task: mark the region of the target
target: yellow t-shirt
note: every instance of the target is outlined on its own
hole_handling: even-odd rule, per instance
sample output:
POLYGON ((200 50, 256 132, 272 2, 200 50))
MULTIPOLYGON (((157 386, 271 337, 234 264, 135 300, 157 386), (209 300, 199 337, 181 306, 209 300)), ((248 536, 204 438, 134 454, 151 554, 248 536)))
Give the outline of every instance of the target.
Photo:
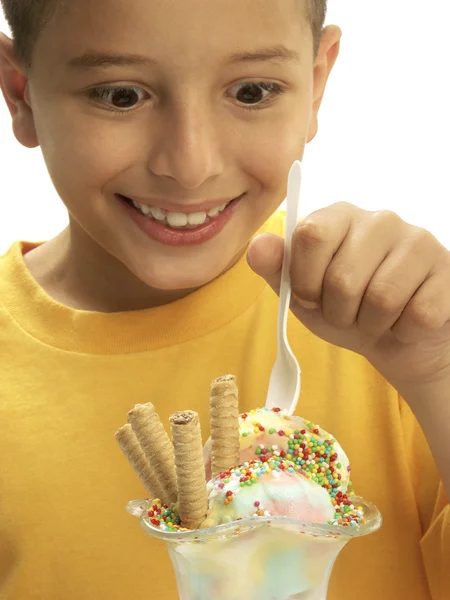
MULTIPOLYGON (((153 402, 165 423, 172 412, 189 408, 199 412, 207 439, 209 390, 211 379, 230 372, 237 376, 242 411, 263 404, 276 349, 276 295, 248 267, 244 258, 224 275, 183 300, 159 308, 126 313, 104 314, 73 310, 51 300, 30 276, 22 257, 33 245, 16 243, 0 261, 0 600, 176 600, 177 594, 170 561, 163 545, 144 534, 137 520, 124 512, 127 501, 146 496, 142 485, 122 455, 114 439, 114 431, 124 423, 127 411, 136 403, 153 402)), ((379 506, 385 520, 380 532, 348 543, 339 556, 332 577, 328 600, 417 600, 450 598, 450 512, 435 465, 424 438, 408 407, 363 357, 332 346, 315 337, 291 316, 289 326, 290 341, 302 367, 302 392, 298 412, 334 434, 348 454, 353 465, 352 478, 357 493, 379 506)), ((283 218, 278 213, 266 228, 281 235, 283 218)))

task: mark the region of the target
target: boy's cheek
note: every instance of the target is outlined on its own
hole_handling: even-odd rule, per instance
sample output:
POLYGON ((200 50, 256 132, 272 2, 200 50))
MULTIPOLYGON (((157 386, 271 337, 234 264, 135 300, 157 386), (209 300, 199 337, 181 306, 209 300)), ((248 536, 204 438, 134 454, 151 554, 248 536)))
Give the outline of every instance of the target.
POLYGON ((277 136, 273 137, 269 143, 265 140, 261 143, 261 147, 253 156, 253 164, 249 165, 249 170, 252 180, 256 182, 259 186, 261 191, 261 201, 265 203, 272 203, 274 209, 284 200, 287 190, 287 180, 290 168, 295 160, 302 160, 304 152, 305 145, 302 141, 302 136, 307 134, 294 135, 290 130, 286 135, 282 132, 277 136))

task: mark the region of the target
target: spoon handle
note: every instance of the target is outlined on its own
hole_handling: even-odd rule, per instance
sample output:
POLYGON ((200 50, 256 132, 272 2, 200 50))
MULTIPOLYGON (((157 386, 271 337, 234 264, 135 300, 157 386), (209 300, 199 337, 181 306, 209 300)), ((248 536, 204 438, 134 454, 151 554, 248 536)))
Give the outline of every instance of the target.
POLYGON ((300 205, 300 194, 302 178, 302 167, 300 161, 296 160, 292 166, 289 174, 288 181, 287 202, 285 232, 285 244, 281 280, 279 299, 278 326, 278 348, 287 341, 287 324, 291 295, 290 269, 292 238, 294 231, 299 219, 300 205))

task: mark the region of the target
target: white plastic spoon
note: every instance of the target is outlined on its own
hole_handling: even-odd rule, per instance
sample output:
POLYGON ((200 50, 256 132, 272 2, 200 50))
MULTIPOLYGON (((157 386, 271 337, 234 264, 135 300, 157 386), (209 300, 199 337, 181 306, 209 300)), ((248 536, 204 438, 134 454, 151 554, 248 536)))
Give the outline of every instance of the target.
POLYGON ((288 410, 289 414, 293 414, 298 402, 300 390, 300 378, 301 372, 298 362, 289 345, 287 337, 287 324, 291 295, 290 269, 292 236, 299 219, 300 194, 302 175, 302 167, 300 161, 295 161, 290 170, 288 181, 285 239, 285 246, 280 289, 277 332, 277 357, 270 378, 266 402, 266 407, 271 408, 277 407, 288 410))

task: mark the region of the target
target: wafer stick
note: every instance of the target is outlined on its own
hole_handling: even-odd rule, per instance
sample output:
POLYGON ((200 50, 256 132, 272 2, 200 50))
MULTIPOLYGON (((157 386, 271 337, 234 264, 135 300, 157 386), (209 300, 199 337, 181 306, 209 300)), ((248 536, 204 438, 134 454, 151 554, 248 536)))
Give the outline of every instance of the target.
POLYGON ((230 375, 226 375, 213 381, 211 386, 210 403, 211 449, 211 457, 212 475, 214 477, 238 464, 240 453, 238 391, 234 376, 230 375))
POLYGON ((198 529, 200 525, 205 519, 208 507, 208 499, 200 424, 198 414, 192 411, 176 412, 170 419, 174 448, 178 490, 178 502, 181 521, 182 526, 191 529, 198 529))
POLYGON ((161 495, 161 499, 164 504, 170 504, 176 502, 178 493, 177 487, 173 446, 153 405, 150 403, 143 405, 137 404, 128 414, 128 421, 131 425, 143 450, 153 472, 154 472, 162 491, 161 495))
POLYGON ((138 476, 148 492, 150 499, 160 498, 162 490, 156 477, 152 470, 135 434, 132 429, 131 425, 126 424, 116 432, 115 437, 123 453, 138 476))

